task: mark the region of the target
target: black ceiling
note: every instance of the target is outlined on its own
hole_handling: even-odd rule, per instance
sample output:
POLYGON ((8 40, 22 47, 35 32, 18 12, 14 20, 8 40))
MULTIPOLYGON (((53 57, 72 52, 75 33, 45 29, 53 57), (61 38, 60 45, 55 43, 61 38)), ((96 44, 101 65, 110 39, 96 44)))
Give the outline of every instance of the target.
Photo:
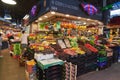
MULTIPOLYGON (((0 1, 0 16, 2 16, 3 18, 4 14, 4 13, 6 9, 10 11, 10 13, 14 19, 22 19, 23 18, 25 14, 29 13, 30 10, 32 6, 38 2, 40 0, 15 0, 17 1, 17 5, 9 5, 2 2, 1 1, 1 0, 0 1)), ((98 7, 101 7, 102 5, 102 1, 104 0, 79 0, 81 1, 85 1, 95 5, 98 7)), ((120 0, 107 0, 107 4, 111 4, 115 2, 120 1, 120 0)))
POLYGON ((0 2, 0 16, 2 16, 3 18, 6 8, 8 10, 14 19, 19 19, 23 18, 25 14, 27 14, 33 5, 37 3, 37 1, 40 1, 38 0, 16 0, 17 2, 17 4, 15 5, 10 5, 6 4, 1 1, 0 2))

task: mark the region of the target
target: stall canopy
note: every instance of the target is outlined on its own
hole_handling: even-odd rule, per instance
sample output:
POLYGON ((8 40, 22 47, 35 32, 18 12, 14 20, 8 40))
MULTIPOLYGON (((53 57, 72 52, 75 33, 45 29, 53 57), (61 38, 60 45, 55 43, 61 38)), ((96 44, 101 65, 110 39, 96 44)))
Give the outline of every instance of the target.
MULTIPOLYGON (((68 0, 70 1, 66 0, 40 0, 39 3, 33 6, 29 14, 30 14, 30 17, 29 22, 32 22, 39 18, 41 16, 47 13, 47 12, 54 11, 60 13, 67 14, 80 17, 88 18, 92 19, 101 20, 101 16, 102 16, 101 12, 97 11, 99 13, 93 14, 95 15, 90 15, 86 14, 86 13, 82 8, 80 5, 81 5, 81 2, 78 0, 68 0)), ((92 6, 94 6, 93 4, 92 6)))

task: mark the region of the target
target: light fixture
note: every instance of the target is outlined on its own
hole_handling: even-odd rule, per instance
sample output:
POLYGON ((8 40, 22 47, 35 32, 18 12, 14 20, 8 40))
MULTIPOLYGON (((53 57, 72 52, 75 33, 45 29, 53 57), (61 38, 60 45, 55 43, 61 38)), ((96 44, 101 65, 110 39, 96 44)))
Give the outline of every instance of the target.
POLYGON ((84 25, 88 23, 84 22, 83 25, 84 23, 84 25))
POLYGON ((12 18, 10 14, 5 14, 4 17, 4 19, 9 20, 13 19, 12 18))
POLYGON ((0 0, 3 2, 7 4, 16 5, 17 4, 15 0, 0 0))
POLYGON ((38 20, 34 21, 37 22, 38 22, 38 20))
POLYGON ((27 14, 22 18, 24 19, 28 19, 29 17, 29 15, 27 14))
POLYGON ((46 18, 49 16, 44 16, 46 18))
POLYGON ((54 10, 53 12, 52 10, 51 14, 55 14, 54 10))
POLYGON ((88 22, 90 19, 87 19, 88 22))
POLYGON ((98 22, 98 24, 102 24, 102 22, 98 22))
POLYGON ((67 14, 64 16, 68 17, 71 15, 67 14))
POLYGON ((43 19, 41 18, 37 19, 41 21, 43 19))
POLYGON ((81 17, 76 17, 79 19, 81 19, 81 17))

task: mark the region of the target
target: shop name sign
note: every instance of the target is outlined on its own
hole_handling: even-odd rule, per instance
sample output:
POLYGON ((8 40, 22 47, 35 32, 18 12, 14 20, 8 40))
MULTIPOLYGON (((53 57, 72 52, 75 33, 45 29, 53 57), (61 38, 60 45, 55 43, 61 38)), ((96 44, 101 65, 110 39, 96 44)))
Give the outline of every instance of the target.
POLYGON ((70 9, 77 10, 79 10, 79 8, 75 6, 61 2, 56 0, 52 0, 52 5, 53 3, 56 7, 57 6, 70 9))
POLYGON ((51 0, 51 10, 59 12, 71 14, 76 15, 80 15, 79 1, 75 0, 51 0))

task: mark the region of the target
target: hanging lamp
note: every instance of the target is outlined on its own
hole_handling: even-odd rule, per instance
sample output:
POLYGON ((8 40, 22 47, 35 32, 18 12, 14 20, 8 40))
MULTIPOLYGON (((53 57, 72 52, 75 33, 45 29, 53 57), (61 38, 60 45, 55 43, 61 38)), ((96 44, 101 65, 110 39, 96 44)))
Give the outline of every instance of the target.
POLYGON ((4 19, 9 20, 13 19, 12 18, 9 11, 7 10, 5 10, 5 12, 4 19))
POLYGON ((0 0, 3 2, 7 4, 14 5, 16 5, 18 3, 14 0, 0 0))
POLYGON ((10 14, 5 14, 4 17, 4 19, 9 20, 13 19, 12 18, 10 14))

